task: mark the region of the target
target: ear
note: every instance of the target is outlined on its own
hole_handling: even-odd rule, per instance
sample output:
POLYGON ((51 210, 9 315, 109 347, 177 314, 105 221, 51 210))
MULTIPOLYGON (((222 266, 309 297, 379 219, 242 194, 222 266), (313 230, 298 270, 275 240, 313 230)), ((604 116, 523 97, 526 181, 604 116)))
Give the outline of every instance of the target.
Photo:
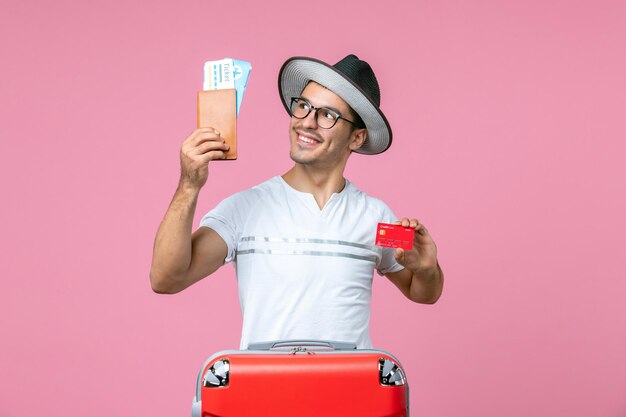
POLYGON ((367 129, 363 128, 359 129, 355 129, 352 133, 350 143, 350 147, 351 151, 354 151, 358 149, 362 146, 365 141, 367 137, 367 129))

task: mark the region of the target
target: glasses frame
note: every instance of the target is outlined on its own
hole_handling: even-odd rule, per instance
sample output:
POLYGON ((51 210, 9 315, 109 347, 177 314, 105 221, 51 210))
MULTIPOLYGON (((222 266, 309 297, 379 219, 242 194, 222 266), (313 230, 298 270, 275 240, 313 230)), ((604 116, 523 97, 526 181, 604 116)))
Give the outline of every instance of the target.
POLYGON ((314 109, 315 113, 315 120, 318 126, 323 129, 332 129, 340 119, 348 122, 358 128, 356 122, 350 120, 345 118, 335 111, 325 107, 316 107, 312 105, 308 100, 302 97, 291 97, 290 112, 291 116, 300 119, 305 119, 314 109), (319 116, 319 110, 323 110, 336 115, 337 117, 333 124, 329 127, 325 127, 321 126, 318 120, 319 116), (302 101, 308 104, 309 110, 305 116, 301 117, 295 116, 292 110, 294 102, 302 101))

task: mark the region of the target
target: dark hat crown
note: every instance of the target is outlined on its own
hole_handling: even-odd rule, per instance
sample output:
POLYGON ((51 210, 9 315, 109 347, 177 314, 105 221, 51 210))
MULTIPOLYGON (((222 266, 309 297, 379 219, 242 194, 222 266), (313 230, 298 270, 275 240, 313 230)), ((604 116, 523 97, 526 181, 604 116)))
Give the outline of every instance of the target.
POLYGON ((376 78, 372 69, 368 63, 359 59, 356 55, 350 54, 341 60, 333 66, 334 68, 342 73, 353 82, 374 102, 376 106, 380 106, 380 89, 376 78))

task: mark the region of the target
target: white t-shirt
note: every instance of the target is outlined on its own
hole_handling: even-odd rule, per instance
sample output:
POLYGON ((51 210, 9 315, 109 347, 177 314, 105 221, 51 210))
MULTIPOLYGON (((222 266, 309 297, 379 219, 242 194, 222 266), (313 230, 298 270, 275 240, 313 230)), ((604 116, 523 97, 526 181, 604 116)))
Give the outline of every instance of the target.
POLYGON ((308 339, 353 342, 359 348, 371 348, 369 325, 371 290, 374 268, 381 275, 403 269, 395 260, 392 249, 374 246, 377 222, 393 223, 397 218, 385 203, 363 193, 348 181, 342 191, 331 196, 321 211, 312 194, 298 191, 289 186, 279 175, 257 186, 229 197, 204 216, 199 225, 215 230, 226 242, 228 249, 227 262, 233 261, 235 265, 243 323, 240 349, 246 349, 249 343, 293 339, 308 339))

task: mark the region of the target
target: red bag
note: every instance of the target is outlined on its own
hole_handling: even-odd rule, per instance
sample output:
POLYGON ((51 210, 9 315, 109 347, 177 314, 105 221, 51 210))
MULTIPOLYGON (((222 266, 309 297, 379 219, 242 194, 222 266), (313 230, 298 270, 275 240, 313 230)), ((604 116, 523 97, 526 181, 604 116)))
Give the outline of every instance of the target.
POLYGON ((191 417, 267 416, 278 417, 282 416, 297 417, 315 416, 400 417, 409 416, 409 398, 406 378, 398 360, 390 354, 379 350, 357 350, 353 344, 315 341, 283 341, 249 345, 249 349, 244 351, 235 350, 218 352, 207 360, 199 373, 191 417))

